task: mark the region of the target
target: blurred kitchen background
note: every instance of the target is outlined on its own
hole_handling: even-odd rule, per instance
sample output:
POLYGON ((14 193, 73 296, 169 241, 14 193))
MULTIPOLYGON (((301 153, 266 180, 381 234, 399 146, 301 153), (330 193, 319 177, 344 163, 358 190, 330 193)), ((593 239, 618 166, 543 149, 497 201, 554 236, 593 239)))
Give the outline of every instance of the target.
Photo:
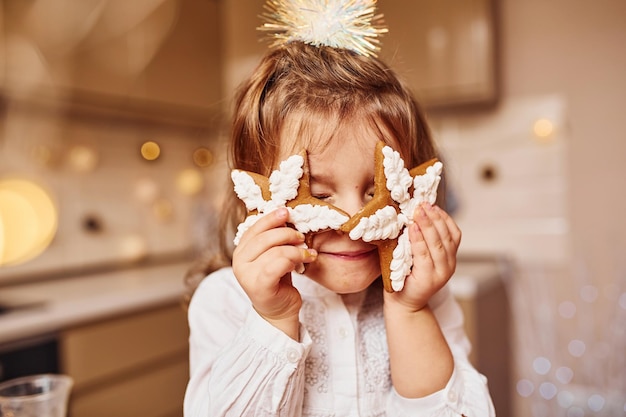
MULTIPOLYGON (((70 407, 71 416, 179 416, 187 375, 187 331, 182 301, 184 272, 203 248, 215 242, 215 225, 225 188, 230 186, 224 152, 232 93, 268 47, 255 28, 261 24, 262 0, 0 0, 0 381, 33 372, 63 372, 75 377, 70 407)), ((451 283, 466 314, 468 333, 474 345, 472 360, 489 378, 498 416, 626 416, 626 295, 626 116, 626 3, 622 0, 379 0, 390 33, 384 37, 381 55, 411 85, 427 112, 447 169, 450 208, 464 232, 458 271, 451 283)))

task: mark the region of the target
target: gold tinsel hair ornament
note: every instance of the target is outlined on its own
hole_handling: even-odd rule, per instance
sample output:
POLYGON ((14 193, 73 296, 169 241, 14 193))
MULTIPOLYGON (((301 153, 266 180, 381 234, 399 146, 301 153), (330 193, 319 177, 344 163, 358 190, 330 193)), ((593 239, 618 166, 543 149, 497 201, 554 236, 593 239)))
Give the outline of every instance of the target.
POLYGON ((257 29, 269 32, 274 39, 272 46, 277 46, 293 41, 299 41, 316 46, 323 45, 338 48, 351 50, 363 56, 376 56, 376 52, 380 49, 380 35, 387 32, 386 28, 382 26, 382 14, 376 14, 376 0, 268 0, 264 6, 265 11, 262 15, 266 22, 257 29))

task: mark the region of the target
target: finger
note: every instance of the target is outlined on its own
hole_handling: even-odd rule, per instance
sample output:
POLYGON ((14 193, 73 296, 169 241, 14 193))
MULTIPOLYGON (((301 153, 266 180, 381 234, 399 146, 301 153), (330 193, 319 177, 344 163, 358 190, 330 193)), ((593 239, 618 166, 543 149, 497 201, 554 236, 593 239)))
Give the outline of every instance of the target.
POLYGON ((458 226, 450 216, 443 210, 437 206, 433 206, 432 214, 437 216, 434 221, 447 253, 448 258, 448 262, 451 266, 456 264, 456 256, 460 242, 461 232, 458 226))
POLYGON ((448 256, 455 255, 458 247, 458 243, 456 240, 450 227, 452 223, 455 228, 455 233, 460 231, 456 225, 448 215, 441 209, 437 206, 431 206, 426 206, 426 211, 437 231, 448 256))
POLYGON ((304 243, 305 235, 296 230, 286 226, 267 230, 241 242, 235 250, 241 259, 247 261, 251 261, 257 258, 272 248, 285 245, 295 247, 300 246, 304 243))
POLYGON ((287 244, 296 245, 300 245, 304 242, 305 236, 300 232, 290 227, 286 227, 284 221, 288 213, 286 209, 279 209, 260 219, 244 233, 238 245, 235 249, 236 255, 245 254, 245 260, 253 260, 272 247, 287 244))
POLYGON ((252 239, 257 235, 273 228, 285 226, 289 215, 286 208, 279 208, 266 215, 260 216, 256 222, 248 228, 241 238, 240 243, 252 239))
POLYGON ((443 262, 447 263, 448 261, 447 250, 442 240, 436 225, 439 218, 439 216, 431 209, 423 204, 418 208, 417 223, 424 237, 424 240, 427 246, 434 265, 439 265, 443 262))
POLYGON ((313 262, 317 257, 317 252, 313 249, 301 248, 289 245, 285 245, 271 248, 261 256, 255 264, 257 271, 256 277, 257 283, 265 287, 271 287, 277 285, 280 278, 294 271, 299 264, 313 262))
POLYGON ((447 226, 450 237, 454 243, 457 248, 461 241, 462 233, 459 227, 449 214, 444 210, 436 206, 435 206, 438 211, 440 216, 445 222, 447 226))
POLYGON ((413 223, 409 225, 409 239, 411 243, 411 247, 413 258, 413 270, 427 268, 430 269, 434 268, 433 261, 422 231, 417 223, 413 223))

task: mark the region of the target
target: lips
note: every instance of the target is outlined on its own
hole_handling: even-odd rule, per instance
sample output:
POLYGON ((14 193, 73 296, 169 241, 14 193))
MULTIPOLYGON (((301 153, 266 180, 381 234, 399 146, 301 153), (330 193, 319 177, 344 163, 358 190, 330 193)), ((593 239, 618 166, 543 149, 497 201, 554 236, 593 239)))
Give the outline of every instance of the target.
POLYGON ((361 249, 357 250, 335 251, 319 251, 319 255, 326 255, 331 257, 338 258, 343 260, 352 261, 361 260, 370 257, 376 250, 375 246, 371 248, 361 249))

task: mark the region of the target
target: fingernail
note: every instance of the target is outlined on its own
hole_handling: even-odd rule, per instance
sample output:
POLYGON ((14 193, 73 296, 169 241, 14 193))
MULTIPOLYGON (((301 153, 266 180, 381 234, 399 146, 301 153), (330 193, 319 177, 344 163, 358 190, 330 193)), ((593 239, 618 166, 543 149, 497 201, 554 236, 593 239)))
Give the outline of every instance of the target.
POLYGON ((297 232, 297 239, 300 241, 304 241, 305 237, 306 236, 302 233, 298 231, 297 232))
POLYGON ((315 260, 318 254, 316 250, 314 249, 303 249, 304 262, 305 261, 310 261, 315 260))
POLYGON ((286 208, 278 208, 276 211, 276 217, 280 219, 288 217, 288 212, 286 208))

